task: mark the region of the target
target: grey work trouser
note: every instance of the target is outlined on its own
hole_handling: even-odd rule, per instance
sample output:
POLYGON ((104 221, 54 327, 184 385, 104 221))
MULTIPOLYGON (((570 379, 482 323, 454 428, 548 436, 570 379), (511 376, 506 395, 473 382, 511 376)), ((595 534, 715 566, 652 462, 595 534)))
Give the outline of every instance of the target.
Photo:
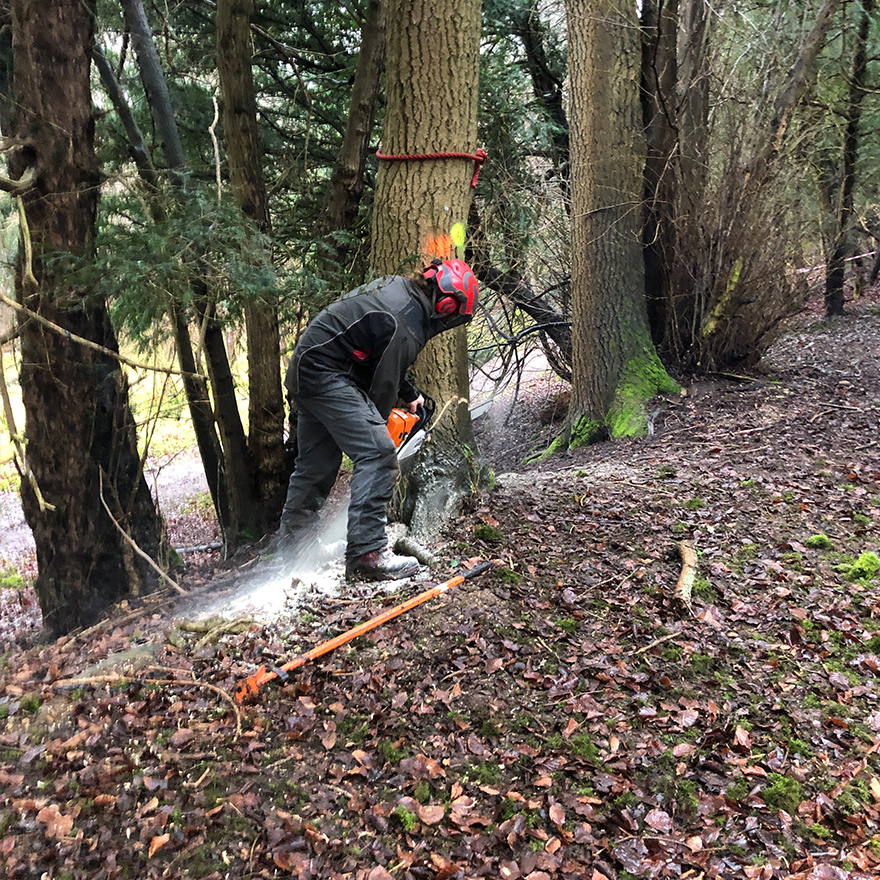
POLYGON ((282 530, 291 534, 314 523, 336 480, 344 451, 353 463, 349 506, 346 556, 350 559, 386 546, 386 506, 391 499, 398 470, 396 450, 385 423, 374 404, 356 387, 341 381, 333 384, 319 397, 296 397, 298 453, 281 518, 282 530))

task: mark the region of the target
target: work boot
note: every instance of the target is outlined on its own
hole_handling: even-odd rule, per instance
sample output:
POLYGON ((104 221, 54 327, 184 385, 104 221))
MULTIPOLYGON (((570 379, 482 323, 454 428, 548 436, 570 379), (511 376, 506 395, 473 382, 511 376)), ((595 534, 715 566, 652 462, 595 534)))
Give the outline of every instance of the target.
POLYGON ((346 578, 352 580, 360 579, 373 581, 386 580, 392 580, 414 576, 422 567, 416 558, 408 556, 398 556, 388 546, 366 553, 346 561, 346 578))

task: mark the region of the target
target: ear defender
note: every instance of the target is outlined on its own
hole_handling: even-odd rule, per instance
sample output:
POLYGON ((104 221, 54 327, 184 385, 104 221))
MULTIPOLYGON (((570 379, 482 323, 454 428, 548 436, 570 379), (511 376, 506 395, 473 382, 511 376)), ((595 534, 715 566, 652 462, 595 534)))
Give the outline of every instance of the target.
POLYGON ((473 315, 478 302, 479 292, 476 278, 470 266, 462 260, 455 259, 444 261, 435 260, 422 271, 426 278, 436 280, 438 296, 435 302, 435 310, 438 315, 446 317, 458 314, 468 320, 473 315))
POLYGON ((435 309, 436 313, 442 316, 446 316, 458 313, 460 305, 457 299, 452 296, 441 296, 435 304, 435 309))

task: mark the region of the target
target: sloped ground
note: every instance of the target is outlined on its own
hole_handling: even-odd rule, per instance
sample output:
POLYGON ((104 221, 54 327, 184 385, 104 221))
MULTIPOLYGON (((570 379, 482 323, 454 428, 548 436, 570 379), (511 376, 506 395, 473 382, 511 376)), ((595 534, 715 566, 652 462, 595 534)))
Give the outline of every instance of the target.
MULTIPOLYGON (((880 315, 869 301, 838 322, 802 326, 776 347, 764 373, 694 386, 657 416, 654 435, 644 441, 596 446, 500 476, 498 487, 481 491, 443 541, 435 576, 493 558, 497 567, 292 674, 286 685, 266 684, 258 700, 240 708, 230 694, 259 664, 287 658, 378 613, 425 585, 393 597, 355 587, 336 598, 315 594, 299 618, 235 633, 168 633, 170 599, 47 647, 9 649, 2 672, 6 728, 0 734, 0 871, 3 877, 137 878, 511 878, 776 878, 827 880, 880 877, 880 621, 880 596, 874 563, 879 515, 880 315), (691 605, 675 596, 685 540, 699 552, 691 605), (127 666, 99 663, 125 650, 127 666)), ((534 424, 512 419, 523 452, 536 440, 534 424)))

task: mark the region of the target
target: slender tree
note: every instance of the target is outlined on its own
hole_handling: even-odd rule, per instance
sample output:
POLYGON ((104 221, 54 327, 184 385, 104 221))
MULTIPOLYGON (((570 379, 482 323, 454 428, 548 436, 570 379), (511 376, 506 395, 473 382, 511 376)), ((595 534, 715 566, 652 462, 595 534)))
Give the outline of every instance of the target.
MULTIPOLYGON (((253 0, 217 0, 217 58, 223 102, 223 116, 228 152, 231 186, 244 214, 262 234, 269 236, 270 228, 268 201, 261 160, 262 156, 253 79, 250 25, 253 14, 253 0)), ((283 445, 284 407, 280 375, 280 337, 277 302, 274 291, 266 291, 261 295, 250 297, 245 304, 249 395, 247 453, 255 488, 258 520, 265 532, 277 520, 284 498, 284 449, 283 445)))
POLYGON ((105 303, 95 292, 87 270, 94 240, 99 177, 94 147, 94 121, 89 78, 94 31, 93 6, 80 0, 12 0, 11 25, 14 63, 12 137, 19 147, 10 160, 11 177, 20 181, 21 244, 16 271, 17 300, 30 311, 19 315, 22 358, 20 382, 26 415, 27 463, 22 478, 22 505, 35 541, 38 565, 36 587, 47 631, 55 635, 92 622, 113 602, 152 591, 159 581, 157 570, 133 547, 160 564, 167 552, 163 526, 142 472, 125 376, 113 354, 118 347, 105 303), (65 332, 59 333, 30 314, 49 320, 65 332), (98 344, 94 347, 77 341, 73 336, 98 344))
MULTIPOLYGON (((405 156, 450 153, 476 154, 477 89, 480 24, 480 0, 389 0, 387 11, 386 105, 382 146, 382 155, 405 156)), ((433 257, 446 258, 456 255, 450 232, 454 224, 466 225, 472 189, 473 161, 459 157, 381 162, 374 211, 372 265, 381 274, 420 268, 433 257)), ((467 402, 468 384, 465 332, 462 328, 438 335, 428 346, 416 366, 416 376, 421 388, 435 399, 440 415, 434 427, 433 442, 425 446, 413 472, 408 496, 413 506, 411 526, 416 535, 435 534, 439 522, 455 510, 472 472, 475 447, 467 402)))
POLYGON ((852 253, 851 237, 854 208, 854 192, 856 181, 856 163, 861 142, 860 133, 863 100, 868 88, 867 78, 868 60, 867 48, 870 25, 875 8, 874 0, 861 0, 862 13, 857 30, 845 112, 845 123, 840 166, 840 184, 834 214, 834 231, 831 250, 826 264, 825 296, 826 317, 841 316, 844 312, 844 289, 845 261, 852 253))
MULTIPOLYGON (((223 454, 221 467, 219 461, 216 474, 206 471, 209 482, 223 480, 228 507, 218 506, 217 510, 227 548, 234 547, 241 534, 258 532, 256 495, 251 477, 246 436, 239 412, 234 379, 226 349, 224 329, 216 315, 216 304, 207 282, 202 253, 196 253, 190 285, 194 310, 201 327, 216 422, 223 454)), ((153 118, 160 134, 163 155, 183 197, 189 169, 161 65, 153 40, 151 29, 141 0, 122 0, 126 22, 131 31, 139 70, 153 118)), ((178 300, 173 306, 179 354, 188 360, 185 319, 178 300)))

